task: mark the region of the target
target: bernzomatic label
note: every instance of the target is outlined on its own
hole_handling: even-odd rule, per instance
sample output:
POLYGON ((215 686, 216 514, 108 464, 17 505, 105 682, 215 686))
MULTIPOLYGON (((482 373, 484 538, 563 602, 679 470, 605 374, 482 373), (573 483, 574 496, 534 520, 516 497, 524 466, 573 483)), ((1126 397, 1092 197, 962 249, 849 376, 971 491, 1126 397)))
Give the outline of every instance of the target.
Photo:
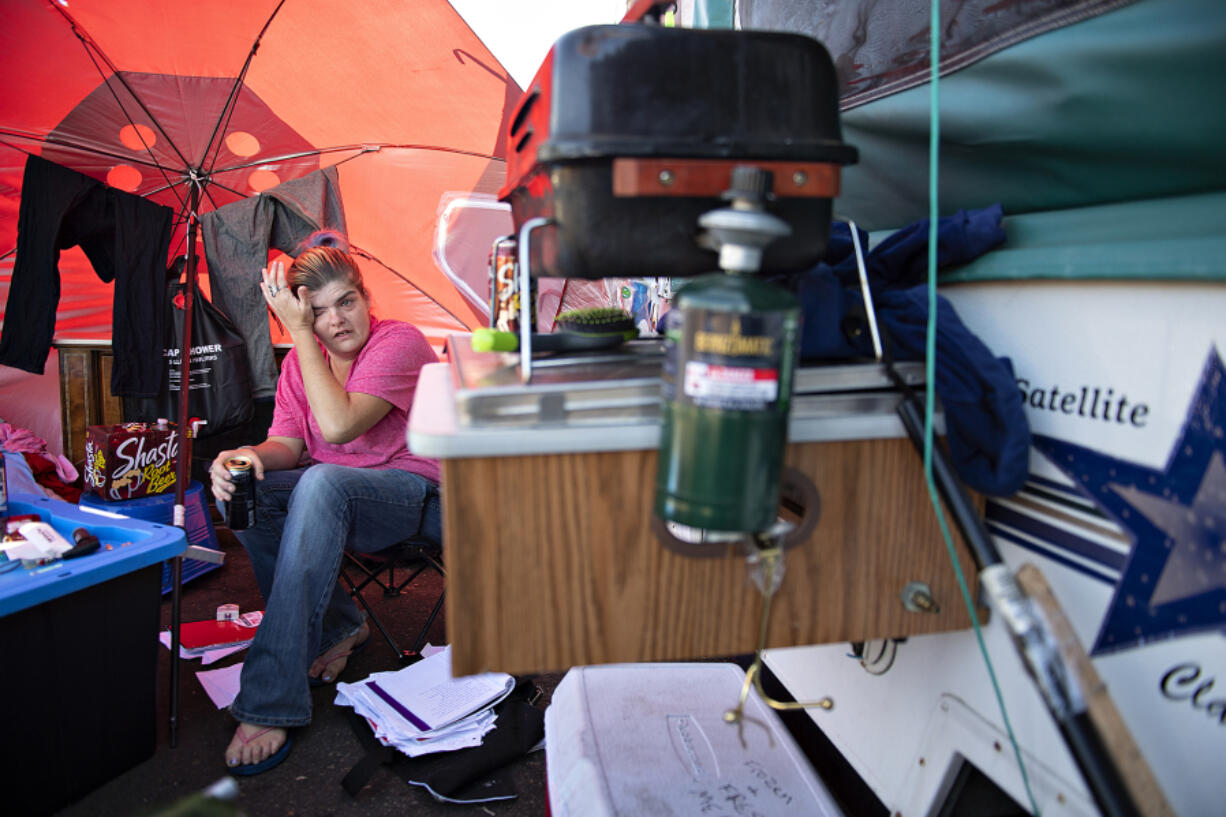
POLYGON ((1147 403, 1137 401, 1126 394, 1111 387, 1099 385, 1061 386, 1057 384, 1038 384, 1024 378, 1017 378, 1017 383, 1025 406, 1034 411, 1043 411, 1116 425, 1140 428, 1146 425, 1150 409, 1147 403))
POLYGON ((769 405, 778 398, 779 374, 777 369, 724 366, 695 361, 688 361, 685 370, 684 393, 695 400, 727 401, 760 405, 769 405))
POLYGON ((785 319, 782 313, 746 314, 688 308, 677 347, 683 365, 673 369, 673 375, 681 378, 680 399, 698 406, 737 410, 760 410, 776 405, 780 394, 780 376, 783 360, 785 319))

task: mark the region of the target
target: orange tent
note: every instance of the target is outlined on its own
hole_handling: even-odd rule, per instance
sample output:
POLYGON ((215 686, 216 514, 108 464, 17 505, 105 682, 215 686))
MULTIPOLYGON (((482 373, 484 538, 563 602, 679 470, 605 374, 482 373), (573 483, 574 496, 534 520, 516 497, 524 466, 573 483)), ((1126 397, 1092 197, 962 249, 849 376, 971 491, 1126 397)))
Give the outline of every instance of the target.
MULTIPOLYGON (((435 343, 485 322, 480 304, 464 297, 453 276, 481 279, 491 237, 511 230, 510 216, 493 198, 504 178, 503 120, 521 95, 519 87, 446 0, 335 2, 331 0, 200 0, 188 4, 150 0, 48 0, 5 4, 0 16, 0 68, 7 81, 0 99, 0 300, 9 312, 24 306, 9 302, 24 165, 30 153, 175 209, 175 230, 169 256, 185 255, 189 180, 198 179, 202 213, 335 164, 351 242, 361 259, 378 314, 409 320, 435 343), (441 258, 435 230, 443 211, 452 230, 452 261, 441 258)), ((108 339, 111 331, 111 286, 101 282, 79 248, 60 256, 61 293, 55 324, 56 339, 108 339)), ((265 259, 252 258, 253 287, 265 259)), ((204 273, 204 251, 195 248, 204 273)))

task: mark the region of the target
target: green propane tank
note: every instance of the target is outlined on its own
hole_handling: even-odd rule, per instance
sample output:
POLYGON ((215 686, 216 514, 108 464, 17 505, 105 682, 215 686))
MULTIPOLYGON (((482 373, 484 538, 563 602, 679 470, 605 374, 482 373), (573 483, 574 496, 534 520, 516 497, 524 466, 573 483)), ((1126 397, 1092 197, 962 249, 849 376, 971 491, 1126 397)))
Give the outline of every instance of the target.
POLYGON ((763 248, 771 241, 790 232, 787 224, 762 209, 770 183, 770 174, 757 168, 737 167, 732 174, 731 207, 705 214, 698 220, 719 247, 721 272, 697 277, 680 288, 667 325, 660 443, 655 510, 659 518, 706 531, 750 533, 767 531, 776 521, 801 314, 799 300, 787 291, 751 276, 760 269, 763 248))

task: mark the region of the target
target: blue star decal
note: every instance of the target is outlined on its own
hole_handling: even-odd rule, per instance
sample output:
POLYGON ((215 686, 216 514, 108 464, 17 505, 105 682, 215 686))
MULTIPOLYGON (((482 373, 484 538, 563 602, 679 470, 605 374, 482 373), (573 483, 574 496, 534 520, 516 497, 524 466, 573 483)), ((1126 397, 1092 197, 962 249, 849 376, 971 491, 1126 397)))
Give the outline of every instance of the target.
POLYGON ((1226 372, 1217 349, 1211 350, 1183 427, 1164 468, 1158 471, 1052 437, 1034 435, 1032 443, 1109 515, 1131 534, 1135 542, 1091 652, 1095 655, 1138 646, 1144 643, 1226 626, 1226 372))

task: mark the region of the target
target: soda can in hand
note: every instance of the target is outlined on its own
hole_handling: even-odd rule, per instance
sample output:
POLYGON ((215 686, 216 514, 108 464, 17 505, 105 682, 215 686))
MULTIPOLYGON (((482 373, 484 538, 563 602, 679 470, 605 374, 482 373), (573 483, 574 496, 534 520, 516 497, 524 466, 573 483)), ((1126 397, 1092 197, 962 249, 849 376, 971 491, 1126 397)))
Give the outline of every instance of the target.
POLYGON ((244 456, 234 456, 226 459, 224 464, 229 474, 234 487, 233 493, 227 506, 226 525, 230 530, 244 530, 256 524, 256 511, 254 473, 251 459, 244 456))

